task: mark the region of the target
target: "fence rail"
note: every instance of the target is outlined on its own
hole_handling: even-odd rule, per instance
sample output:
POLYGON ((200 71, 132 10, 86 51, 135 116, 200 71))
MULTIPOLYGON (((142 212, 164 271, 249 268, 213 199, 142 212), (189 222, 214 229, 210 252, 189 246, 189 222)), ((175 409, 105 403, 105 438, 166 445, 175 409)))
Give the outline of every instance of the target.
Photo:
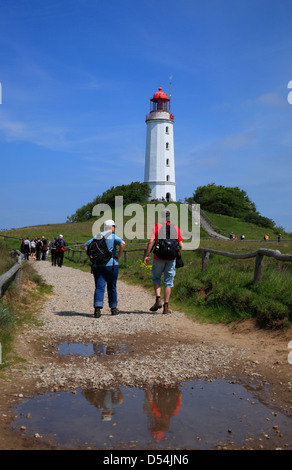
MULTIPOLYGON (((66 246, 65 253, 68 253, 68 258, 74 258, 76 252, 78 254, 79 252, 79 260, 82 260, 84 254, 86 260, 86 256, 87 257, 85 250, 79 250, 74 248, 76 245, 67 247, 66 246)), ((144 248, 138 248, 128 249, 124 249, 123 253, 124 261, 125 262, 127 262, 128 257, 128 253, 141 251, 141 252, 145 253, 146 248, 146 244, 144 243, 137 243, 137 245, 139 245, 143 244, 144 248)), ((132 245, 136 245, 136 244, 133 243, 132 245)))
POLYGON ((17 255, 18 254, 17 262, 5 273, 0 276, 0 297, 2 297, 3 293, 3 288, 8 281, 14 277, 14 281, 17 282, 19 281, 20 273, 22 266, 23 255, 17 250, 16 251, 17 255))
POLYGON ((280 261, 285 261, 292 262, 292 254, 283 254, 278 250, 274 250, 263 248, 261 248, 255 251, 248 253, 239 254, 221 251, 216 250, 207 248, 203 248, 202 251, 202 270, 205 271, 208 269, 210 253, 223 256, 229 257, 235 259, 241 259, 256 258, 255 264, 254 277, 254 283, 259 282, 262 278, 264 263, 264 256, 272 257, 280 261))

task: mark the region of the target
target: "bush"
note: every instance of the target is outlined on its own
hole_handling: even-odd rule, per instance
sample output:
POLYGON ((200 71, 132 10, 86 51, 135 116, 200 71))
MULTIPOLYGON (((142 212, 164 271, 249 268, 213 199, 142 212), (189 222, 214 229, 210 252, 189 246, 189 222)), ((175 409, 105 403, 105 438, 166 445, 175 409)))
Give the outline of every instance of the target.
POLYGON ((88 203, 80 208, 76 210, 75 214, 67 218, 68 222, 80 222, 88 220, 92 217, 92 213, 94 206, 101 203, 109 205, 113 209, 115 205, 115 196, 123 196, 123 204, 138 203, 146 203, 151 194, 151 190, 148 183, 133 182, 127 185, 121 185, 116 187, 112 187, 104 192, 101 196, 97 196, 92 202, 88 203))
POLYGON ((194 203, 199 204, 202 210, 237 218, 263 227, 272 229, 275 225, 274 221, 266 217, 261 216, 258 212, 254 203, 250 200, 245 191, 237 187, 225 187, 221 185, 216 185, 213 183, 206 185, 197 187, 192 197, 188 198, 187 202, 191 204, 194 203))

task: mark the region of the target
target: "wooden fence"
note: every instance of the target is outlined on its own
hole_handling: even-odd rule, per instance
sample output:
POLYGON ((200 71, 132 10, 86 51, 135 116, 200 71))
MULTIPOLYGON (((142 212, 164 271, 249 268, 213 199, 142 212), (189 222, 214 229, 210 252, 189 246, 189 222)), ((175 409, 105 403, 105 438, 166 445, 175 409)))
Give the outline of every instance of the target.
POLYGON ((273 250, 269 249, 261 248, 255 251, 248 253, 240 254, 218 251, 213 249, 205 248, 202 251, 202 270, 205 271, 208 269, 210 253, 223 256, 229 257, 235 259, 246 259, 255 257, 254 283, 259 282, 262 278, 264 263, 264 256, 272 257, 275 259, 282 261, 287 261, 292 262, 292 254, 283 254, 278 250, 273 250))
POLYGON ((23 256, 17 249, 16 252, 18 255, 17 262, 5 273, 0 276, 0 298, 3 294, 5 284, 11 280, 13 277, 15 282, 19 282, 20 272, 22 265, 23 256))
MULTIPOLYGON (((77 249, 81 247, 77 245, 71 245, 73 246, 66 247, 65 252, 66 253, 68 254, 68 258, 71 258, 70 257, 74 259, 76 252, 79 257, 80 262, 82 260, 84 255, 86 260, 87 256, 82 244, 82 249, 83 250, 77 249)), ((125 248, 123 252, 124 263, 125 262, 127 262, 128 257, 128 253, 134 252, 138 252, 140 251, 144 253, 142 254, 144 255, 146 249, 147 244, 143 243, 143 248, 137 248, 129 249, 125 248)), ((133 246, 140 245, 142 245, 138 243, 136 244, 132 243, 133 246)), ((143 255, 143 259, 144 259, 144 257, 143 255)))

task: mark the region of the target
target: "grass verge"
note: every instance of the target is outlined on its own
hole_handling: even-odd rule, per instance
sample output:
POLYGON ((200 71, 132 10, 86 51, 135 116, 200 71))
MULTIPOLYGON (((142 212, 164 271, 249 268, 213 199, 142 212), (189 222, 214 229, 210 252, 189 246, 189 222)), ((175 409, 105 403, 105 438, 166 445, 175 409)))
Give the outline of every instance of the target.
POLYGON ((7 289, 4 296, 0 300, 0 341, 2 348, 2 362, 0 365, 0 370, 9 365, 22 361, 14 349, 14 343, 15 335, 25 326, 31 326, 39 324, 39 320, 37 316, 38 309, 42 304, 47 296, 51 292, 52 287, 46 284, 41 277, 33 269, 27 262, 24 262, 20 278, 19 284, 12 283, 7 289))

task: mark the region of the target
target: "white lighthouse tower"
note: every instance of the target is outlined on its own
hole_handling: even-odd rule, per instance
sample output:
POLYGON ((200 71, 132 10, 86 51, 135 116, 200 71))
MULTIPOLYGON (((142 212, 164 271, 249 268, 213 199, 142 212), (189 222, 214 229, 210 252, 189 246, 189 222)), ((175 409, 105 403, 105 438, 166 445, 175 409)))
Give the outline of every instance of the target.
POLYGON ((150 101, 150 112, 146 117, 147 133, 146 140, 145 169, 144 182, 148 183, 151 189, 151 199, 172 201, 176 201, 175 165, 174 160, 174 144, 173 131, 174 117, 170 111, 170 98, 163 92, 161 86, 153 96, 150 101))

